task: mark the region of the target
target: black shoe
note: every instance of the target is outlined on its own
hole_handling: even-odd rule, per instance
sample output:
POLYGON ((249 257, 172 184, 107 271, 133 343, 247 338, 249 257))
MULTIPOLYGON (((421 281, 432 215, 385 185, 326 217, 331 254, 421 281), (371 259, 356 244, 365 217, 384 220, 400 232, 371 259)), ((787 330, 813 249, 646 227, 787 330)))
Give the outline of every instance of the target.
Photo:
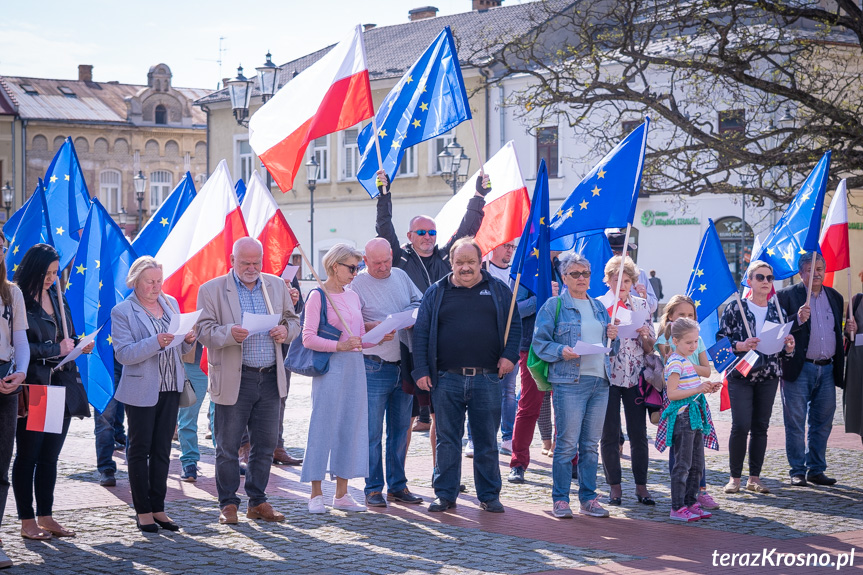
POLYGON ((524 476, 525 470, 521 467, 515 467, 510 470, 508 478, 508 482, 516 484, 523 484, 525 481, 524 476))
POLYGON ((808 482, 813 483, 820 486, 830 486, 834 485, 838 481, 834 478, 827 477, 823 472, 821 473, 808 475, 807 478, 808 482))
POLYGON ((808 486, 806 479, 803 475, 795 475, 791 477, 790 482, 792 486, 804 487, 808 486))
POLYGON ((188 482, 195 482, 198 477, 198 470, 196 464, 191 464, 183 467, 183 473, 181 476, 181 480, 188 482))
POLYGON ((381 507, 386 508, 387 504, 381 492, 373 492, 365 496, 366 507, 381 507))
POLYGON ((467 491, 466 485, 462 484, 460 484, 459 487, 459 492, 463 493, 467 491))
POLYGON ((578 474, 577 467, 574 465, 573 464, 571 476, 573 480, 577 480, 578 478, 578 474))
POLYGON ((504 513, 505 511, 504 507, 501 503, 499 499, 496 499, 480 503, 480 508, 485 511, 492 513, 504 513))
POLYGON ((180 527, 172 521, 162 521, 154 517, 154 520, 157 525, 163 529, 174 532, 179 531, 180 527))
POLYGON ((116 486, 115 474, 106 471, 101 473, 99 482, 100 486, 107 487, 112 487, 116 486))
POLYGON ((442 498, 437 498, 429 505, 428 510, 430 512, 443 512, 456 507, 456 502, 447 500, 442 498))
POLYGON ((136 524, 140 531, 147 533, 158 533, 159 527, 156 523, 150 524, 141 524, 136 516, 135 518, 136 524))
POLYGON ((418 504, 423 502, 423 498, 419 496, 412 494, 407 487, 402 490, 397 492, 389 491, 387 494, 387 501, 394 501, 405 504, 418 504))
POLYGON ((125 443, 123 443, 115 442, 114 447, 114 451, 124 451, 126 447, 125 443))

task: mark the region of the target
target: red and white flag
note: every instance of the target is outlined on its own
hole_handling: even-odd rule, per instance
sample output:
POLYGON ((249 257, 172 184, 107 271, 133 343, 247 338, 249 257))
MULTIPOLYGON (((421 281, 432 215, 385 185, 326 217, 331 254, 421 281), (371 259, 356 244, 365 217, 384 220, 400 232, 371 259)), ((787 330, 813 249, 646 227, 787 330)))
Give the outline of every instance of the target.
POLYGON ((844 178, 839 184, 832 198, 819 240, 820 248, 826 264, 825 271, 827 272, 823 284, 832 287, 833 281, 833 272, 845 269, 850 267, 849 229, 847 211, 847 188, 846 181, 844 178))
POLYGON ((254 171, 249 183, 241 208, 249 236, 258 239, 263 245, 264 255, 262 271, 269 274, 281 275, 289 261, 291 254, 299 243, 281 211, 278 207, 272 195, 266 187, 258 172, 254 171))
POLYGON ((51 433, 62 433, 65 408, 65 401, 66 389, 62 386, 29 385, 28 415, 26 429, 32 431, 51 433))
POLYGON ((348 37, 335 46, 317 62, 292 79, 252 116, 249 122, 250 144, 283 192, 292 189, 294 180, 303 163, 308 144, 315 139, 353 126, 374 115, 374 111, 361 26, 356 26, 348 37))
MULTIPOLYGON (((485 163, 484 172, 489 175, 492 190, 486 195, 483 222, 475 238, 485 255, 500 245, 520 238, 529 216, 530 208, 530 200, 519 165, 513 142, 510 141, 485 163)), ((461 190, 447 202, 435 218, 438 246, 443 247, 456 232, 466 212, 469 200, 475 195, 478 170, 465 183, 461 190)))
POLYGON ((171 231, 155 258, 163 267, 163 291, 177 298, 182 313, 193 312, 196 308, 198 289, 206 281, 225 274, 231 269, 230 258, 234 241, 248 235, 241 210, 225 160, 222 160, 171 231))
POLYGON ((744 377, 748 376, 749 373, 756 362, 758 358, 758 354, 755 350, 751 350, 735 365, 735 369, 744 377))

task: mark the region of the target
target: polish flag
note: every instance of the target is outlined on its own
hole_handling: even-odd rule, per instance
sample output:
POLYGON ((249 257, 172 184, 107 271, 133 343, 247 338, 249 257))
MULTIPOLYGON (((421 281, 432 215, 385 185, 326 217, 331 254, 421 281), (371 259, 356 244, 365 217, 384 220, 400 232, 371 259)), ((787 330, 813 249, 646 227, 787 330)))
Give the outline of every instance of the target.
MULTIPOLYGON (((728 385, 727 372, 723 371, 721 375, 723 385, 720 391, 720 411, 725 411, 731 408, 730 399, 730 395, 728 389, 728 385)), ((755 253, 754 249, 752 253, 755 253)))
POLYGON ((826 263, 826 275, 823 284, 832 287, 833 281, 833 272, 845 269, 850 267, 849 231, 847 211, 847 189, 846 180, 842 179, 834 194, 824 223, 819 241, 821 251, 826 263))
POLYGON ((317 62, 292 79, 252 116, 249 122, 249 143, 283 192, 290 190, 303 162, 308 144, 315 139, 353 126, 374 115, 374 111, 361 26, 356 26, 348 37, 335 46, 317 62))
POLYGON ((733 367, 744 377, 748 376, 749 373, 756 362, 758 358, 758 354, 755 350, 751 350, 733 367))
MULTIPOLYGON (((475 238, 485 255, 500 245, 520 238, 529 216, 530 208, 530 200, 514 148, 513 142, 510 141, 485 163, 484 170, 489 176, 492 189, 485 198, 484 216, 482 224, 475 238)), ((465 183, 461 190, 447 202, 435 218, 438 246, 443 247, 456 232, 466 212, 469 200, 475 195, 478 170, 465 183)))
POLYGON ((65 408, 65 399, 66 389, 62 386, 29 385, 28 415, 26 429, 32 431, 51 433, 62 433, 65 408))
POLYGON ((193 312, 196 308, 198 288, 206 281, 225 274, 230 270, 230 256, 235 240, 248 235, 226 161, 222 160, 173 228, 155 257, 163 267, 163 290, 176 298, 183 313, 193 312))
POLYGON ((269 274, 281 275, 289 261, 292 252, 299 243, 282 213, 258 172, 254 171, 247 188, 241 209, 247 228, 249 236, 256 238, 263 244, 264 252, 262 271, 269 274))

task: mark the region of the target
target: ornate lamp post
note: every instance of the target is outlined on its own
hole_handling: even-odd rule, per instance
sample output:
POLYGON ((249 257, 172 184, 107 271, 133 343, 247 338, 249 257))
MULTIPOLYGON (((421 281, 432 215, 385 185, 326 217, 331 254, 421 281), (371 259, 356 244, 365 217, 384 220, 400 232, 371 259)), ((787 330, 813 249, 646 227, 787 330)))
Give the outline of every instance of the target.
POLYGON ((256 68, 258 75, 258 82, 261 93, 263 103, 265 103, 276 93, 278 86, 279 75, 281 68, 272 63, 270 51, 267 52, 265 63, 261 66, 256 68))
POLYGON ((135 232, 137 234, 140 230, 142 226, 143 210, 143 202, 146 186, 146 178, 140 169, 137 175, 133 176, 133 180, 138 208, 137 217, 137 224, 135 232))
POLYGON ((253 81, 247 78, 243 74, 243 67, 239 65, 238 70, 237 77, 226 82, 226 87, 228 88, 234 116, 238 124, 243 125, 249 124, 247 120, 249 113, 249 105, 251 97, 253 81))
POLYGON ((316 187, 316 183, 319 176, 320 166, 313 155, 305 164, 307 171, 307 185, 310 192, 310 249, 311 265, 315 266, 316 257, 314 249, 314 192, 316 187))
POLYGON ((11 209, 14 198, 14 189, 7 180, 5 184, 2 188, 2 197, 3 205, 5 209, 6 213, 6 219, 8 222, 10 215, 11 209))
POLYGON ((127 233, 128 215, 125 208, 121 208, 121 210, 118 216, 118 222, 120 226, 123 231, 124 235, 127 233))
POLYGON ((470 158, 464 154, 464 150, 455 137, 438 156, 438 163, 442 178, 448 186, 451 186, 454 196, 458 191, 459 187, 466 181, 469 173, 470 158))

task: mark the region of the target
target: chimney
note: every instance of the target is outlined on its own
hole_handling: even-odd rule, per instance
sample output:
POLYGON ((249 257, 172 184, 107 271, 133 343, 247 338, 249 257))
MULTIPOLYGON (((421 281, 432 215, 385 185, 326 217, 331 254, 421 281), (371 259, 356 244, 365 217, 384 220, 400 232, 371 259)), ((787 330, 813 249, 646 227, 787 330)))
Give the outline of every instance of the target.
POLYGON ((409 20, 410 22, 436 17, 437 11, 438 13, 438 8, 431 6, 426 6, 424 7, 416 8, 409 11, 409 20))
POLYGON ((472 0, 472 11, 483 11, 492 8, 501 6, 501 0, 472 0))
POLYGON ((368 31, 376 27, 378 25, 373 23, 367 23, 369 24, 364 24, 363 27, 364 31, 368 31))
POLYGON ((78 65, 78 80, 85 82, 92 82, 92 75, 93 65, 85 65, 81 64, 83 65, 78 65))

